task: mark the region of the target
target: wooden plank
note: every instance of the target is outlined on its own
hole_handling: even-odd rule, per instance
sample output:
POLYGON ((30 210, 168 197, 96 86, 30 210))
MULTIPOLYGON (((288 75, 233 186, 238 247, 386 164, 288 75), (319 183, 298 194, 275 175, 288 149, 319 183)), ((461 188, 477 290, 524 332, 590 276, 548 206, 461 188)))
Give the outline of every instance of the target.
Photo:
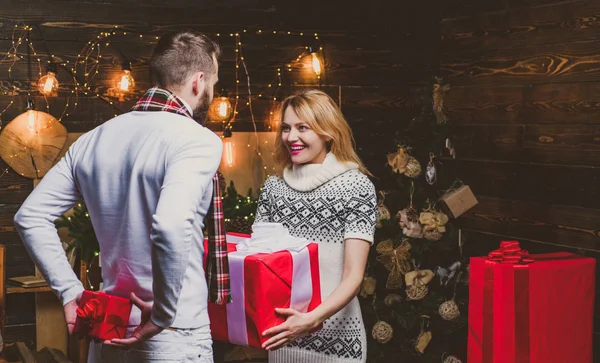
POLYGON ((598 148, 598 125, 575 125, 571 126, 551 125, 466 125, 455 127, 456 146, 457 154, 462 158, 483 160, 487 159, 520 162, 531 162, 551 164, 600 166, 600 152, 598 148))
POLYGON ((6 294, 16 294, 29 293, 52 292, 51 288, 47 286, 39 287, 28 288, 13 286, 6 288, 6 294))
POLYGON ((458 226, 470 230, 485 231, 496 234, 538 241, 543 241, 560 246, 576 248, 583 250, 594 251, 600 250, 600 230, 597 222, 600 217, 600 209, 596 209, 566 206, 550 203, 537 203, 478 196, 479 204, 466 214, 456 221, 458 226))
POLYGON ((4 203, 22 203, 28 196, 32 189, 32 180, 22 177, 12 170, 4 161, 0 159, 0 200, 4 203))
POLYGON ((442 44, 442 52, 447 53, 453 53, 473 49, 479 49, 483 52, 492 51, 499 48, 508 49, 516 49, 525 46, 597 39, 600 29, 600 7, 592 2, 582 1, 557 2, 553 5, 514 8, 502 11, 458 18, 442 19, 440 26, 443 39, 442 44))
POLYGON ((600 167, 584 167, 565 165, 552 165, 484 160, 475 160, 453 159, 445 158, 441 160, 443 164, 439 169, 441 177, 447 176, 451 177, 458 176, 464 183, 468 184, 477 195, 508 199, 545 203, 550 200, 554 203, 558 204, 592 208, 597 208, 600 204, 600 167))
POLYGON ((451 86, 450 91, 446 94, 445 105, 448 117, 456 124, 559 124, 568 122, 572 124, 600 124, 600 82, 575 82, 573 83, 556 83, 521 85, 505 85, 485 87, 478 86, 468 87, 451 86))
POLYGON ((21 357, 22 363, 36 363, 37 361, 34 355, 30 349, 22 342, 17 342, 16 345, 17 348, 21 357))
POLYGON ((440 66, 442 73, 450 84, 459 85, 496 85, 505 84, 526 85, 536 83, 563 82, 594 81, 600 79, 600 44, 594 40, 542 45, 524 46, 517 49, 498 49, 484 53, 475 48, 472 52, 464 52, 454 55, 445 55, 440 66))

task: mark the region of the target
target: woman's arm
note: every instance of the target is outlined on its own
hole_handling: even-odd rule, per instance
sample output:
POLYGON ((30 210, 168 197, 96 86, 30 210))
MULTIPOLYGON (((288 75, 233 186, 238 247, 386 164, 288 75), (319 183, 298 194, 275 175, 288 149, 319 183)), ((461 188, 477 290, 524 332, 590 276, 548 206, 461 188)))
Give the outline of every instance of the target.
POLYGON ((268 350, 276 349, 294 340, 299 337, 307 334, 313 329, 347 305, 358 293, 363 279, 368 255, 371 244, 364 240, 352 238, 345 240, 344 255, 344 261, 342 279, 337 288, 319 306, 309 313, 301 313, 291 308, 280 308, 276 309, 276 313, 287 316, 287 320, 283 323, 264 332, 262 336, 267 336, 272 335, 272 337, 264 343, 262 347, 268 350))

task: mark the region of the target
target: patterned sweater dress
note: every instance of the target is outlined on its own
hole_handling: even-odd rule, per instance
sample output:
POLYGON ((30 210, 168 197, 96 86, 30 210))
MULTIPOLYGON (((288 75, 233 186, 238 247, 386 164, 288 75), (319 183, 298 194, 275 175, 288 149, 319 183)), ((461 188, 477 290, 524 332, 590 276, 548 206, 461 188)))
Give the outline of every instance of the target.
MULTIPOLYGON (((264 184, 259 200, 256 222, 282 223, 293 236, 306 238, 319 244, 319 262, 322 300, 325 300, 341 282, 344 256, 344 240, 351 238, 361 239, 373 244, 373 239, 377 217, 377 200, 374 186, 366 175, 362 174, 355 163, 341 163, 330 152, 322 164, 309 164, 286 169, 282 178, 278 177, 270 177, 264 184)), ((347 306, 325 321, 322 329, 315 333, 298 339, 282 348, 269 352, 269 363, 315 362, 322 363, 353 363, 366 362, 366 336, 359 303, 356 296, 347 306)))

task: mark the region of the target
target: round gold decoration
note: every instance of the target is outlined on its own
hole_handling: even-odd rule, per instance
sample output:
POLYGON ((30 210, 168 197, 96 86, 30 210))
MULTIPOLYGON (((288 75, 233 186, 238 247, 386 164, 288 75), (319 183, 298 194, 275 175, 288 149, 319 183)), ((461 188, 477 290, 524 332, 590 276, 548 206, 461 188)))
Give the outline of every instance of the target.
POLYGON ((22 176, 33 179, 41 179, 55 164, 67 140, 67 130, 58 120, 48 113, 32 110, 28 110, 14 119, 3 128, 0 137, 0 157, 16 172, 22 176))
POLYGON ((439 314, 443 319, 448 321, 452 321, 456 319, 460 316, 460 312, 458 306, 454 300, 450 300, 446 301, 440 305, 439 310, 439 314))
POLYGON ((388 342, 392 339, 393 335, 393 327, 386 322, 382 321, 378 321, 374 326, 372 330, 372 337, 380 343, 384 344, 388 342))
POLYGON ((407 177, 414 178, 418 177, 421 174, 422 168, 420 164, 417 159, 411 156, 406 166, 406 172, 404 173, 407 177))

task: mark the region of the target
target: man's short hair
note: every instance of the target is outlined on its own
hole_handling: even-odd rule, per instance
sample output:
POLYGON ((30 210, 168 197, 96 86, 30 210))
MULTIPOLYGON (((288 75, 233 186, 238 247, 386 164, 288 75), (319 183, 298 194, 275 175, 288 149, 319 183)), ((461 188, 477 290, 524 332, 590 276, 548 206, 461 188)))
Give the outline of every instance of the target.
POLYGON ((215 66, 213 56, 218 59, 220 52, 220 48, 218 44, 210 39, 202 33, 192 30, 185 30, 181 31, 171 32, 162 36, 153 51, 150 61, 150 72, 153 85, 162 88, 170 88, 183 86, 192 74, 196 72, 203 72, 208 75, 213 73, 215 66))

